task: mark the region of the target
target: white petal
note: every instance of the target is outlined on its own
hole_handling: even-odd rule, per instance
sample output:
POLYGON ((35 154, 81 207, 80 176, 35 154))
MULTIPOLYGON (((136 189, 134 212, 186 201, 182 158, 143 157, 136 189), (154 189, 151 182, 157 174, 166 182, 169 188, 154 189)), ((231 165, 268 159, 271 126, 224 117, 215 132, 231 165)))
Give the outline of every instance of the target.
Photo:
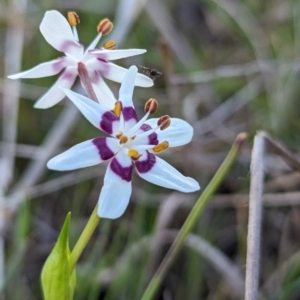
POLYGON ((66 57, 62 57, 57 59, 37 65, 37 66, 30 69, 26 71, 12 75, 11 75, 7 77, 11 79, 26 78, 38 78, 50 76, 57 74, 63 69, 68 66, 72 64, 72 60, 66 57))
POLYGON ((107 61, 120 59, 133 56, 142 54, 146 52, 148 50, 142 49, 126 49, 122 50, 118 49, 119 50, 98 49, 94 49, 96 50, 90 50, 90 53, 98 56, 101 58, 105 59, 107 61))
MULTIPOLYGON (((108 62, 106 70, 107 69, 102 75, 107 78, 113 81, 118 82, 122 82, 126 73, 127 69, 116 65, 112 63, 108 62)), ((153 81, 148 77, 144 75, 137 73, 134 84, 136 86, 145 87, 149 87, 153 86, 153 81)))
MULTIPOLYGON (((131 180, 131 176, 126 176, 126 180, 122 179, 119 175, 114 172, 112 166, 116 160, 121 160, 119 158, 123 156, 122 152, 117 154, 116 158, 114 158, 108 167, 104 179, 104 184, 101 191, 99 199, 98 211, 98 215, 103 218, 115 219, 121 216, 124 212, 128 205, 130 198, 132 190, 131 180)), ((126 163, 124 167, 131 168, 126 163)))
POLYGON ((134 106, 132 101, 134 86, 135 79, 137 74, 137 67, 135 66, 131 66, 125 74, 119 92, 119 99, 122 103, 123 107, 134 106))
POLYGON ((90 123, 99 129, 99 128, 105 132, 112 135, 117 130, 119 123, 119 119, 109 110, 103 106, 88 98, 72 91, 67 89, 62 89, 68 97, 77 107, 90 123), (104 120, 106 128, 102 125, 104 120))
POLYGON ((99 103, 105 107, 110 110, 114 110, 113 109, 117 100, 111 90, 105 82, 103 78, 95 71, 89 71, 89 75, 91 79, 91 83, 97 97, 99 103), (94 73, 92 74, 90 76, 90 73, 94 73))
POLYGON ((77 169, 92 166, 100 163, 114 156, 116 152, 120 148, 119 144, 117 140, 112 138, 98 138, 89 140, 76 145, 59 155, 53 158, 47 163, 47 168, 60 171, 65 171, 77 169))
POLYGON ((57 11, 52 10, 46 12, 44 17, 40 25, 40 30, 47 42, 53 47, 59 51, 70 54, 75 57, 79 59, 83 56, 83 46, 79 43, 76 40, 69 24, 65 17, 57 11))
POLYGON ((153 154, 149 153, 148 156, 140 158, 135 164, 138 175, 142 178, 152 183, 163 187, 172 189, 177 190, 183 192, 192 192, 196 191, 200 189, 198 182, 192 178, 186 177, 176 170, 176 169, 166 162, 153 154))
MULTIPOLYGON (((160 143, 164 141, 168 141, 169 143, 169 147, 175 147, 184 145, 190 142, 193 136, 193 127, 190 125, 185 121, 181 119, 175 118, 171 118, 171 122, 170 126, 166 129, 164 130, 160 130, 156 131, 157 137, 160 143)), ((148 119, 148 120, 144 122, 149 125, 153 128, 157 127, 157 124, 158 118, 154 118, 152 119, 148 119)))
POLYGON ((34 106, 35 108, 44 109, 48 108, 53 106, 59 102, 65 97, 65 93, 62 91, 61 87, 67 88, 71 88, 77 76, 77 71, 76 69, 72 67, 67 67, 62 74, 50 89, 36 102, 34 106))

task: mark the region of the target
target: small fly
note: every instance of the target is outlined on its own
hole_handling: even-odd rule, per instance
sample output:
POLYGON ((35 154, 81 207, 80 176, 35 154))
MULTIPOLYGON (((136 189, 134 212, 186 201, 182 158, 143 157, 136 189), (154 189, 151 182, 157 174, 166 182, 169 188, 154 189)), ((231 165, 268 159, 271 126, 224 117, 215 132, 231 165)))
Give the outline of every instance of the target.
POLYGON ((150 78, 154 80, 162 75, 163 74, 159 71, 158 70, 143 66, 139 66, 142 68, 144 74, 145 74, 150 77, 150 78))

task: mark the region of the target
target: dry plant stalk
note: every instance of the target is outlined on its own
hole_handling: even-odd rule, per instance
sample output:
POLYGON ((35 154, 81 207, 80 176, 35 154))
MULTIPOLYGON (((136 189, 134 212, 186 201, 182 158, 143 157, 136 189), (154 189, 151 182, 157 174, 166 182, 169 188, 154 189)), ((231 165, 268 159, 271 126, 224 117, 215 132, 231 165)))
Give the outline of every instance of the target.
POLYGON ((265 139, 263 133, 259 133, 255 136, 251 159, 251 178, 250 189, 249 212, 247 247, 246 275, 245 296, 245 300, 257 300, 258 298, 259 267, 260 255, 260 247, 261 225, 262 218, 263 196, 264 167, 263 160, 265 149, 265 139))

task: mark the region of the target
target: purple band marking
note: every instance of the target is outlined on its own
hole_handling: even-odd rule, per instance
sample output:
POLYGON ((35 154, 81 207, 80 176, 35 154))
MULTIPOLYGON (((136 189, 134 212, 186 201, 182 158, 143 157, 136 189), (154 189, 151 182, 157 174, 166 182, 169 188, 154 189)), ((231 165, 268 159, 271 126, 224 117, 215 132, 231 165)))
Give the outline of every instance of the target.
MULTIPOLYGON (((157 138, 157 134, 155 132, 151 133, 148 137, 148 141, 149 145, 157 145, 159 142, 157 138)), ((140 128, 142 130, 146 132, 147 131, 153 128, 151 126, 147 124, 143 124, 140 128)))
POLYGON ((100 62, 96 65, 96 69, 101 75, 102 76, 108 76, 110 67, 109 68, 109 64, 108 64, 106 59, 104 55, 97 55, 97 61, 100 62))
POLYGON ((82 48, 83 50, 83 46, 79 43, 75 43, 74 41, 66 41, 61 44, 63 45, 61 45, 59 50, 65 53, 71 52, 69 51, 72 49, 77 49, 82 48))
POLYGON ((132 170, 132 165, 131 165, 128 167, 124 167, 120 164, 116 158, 113 158, 113 159, 110 164, 110 166, 111 170, 123 180, 124 180, 128 182, 132 181, 131 180, 132 170))
POLYGON ((108 147, 106 142, 106 138, 96 138, 92 140, 92 142, 97 148, 100 156, 103 161, 106 160, 107 160, 114 156, 114 152, 108 147))
POLYGON ((141 173, 145 173, 151 170, 155 164, 156 162, 156 158, 154 154, 150 153, 147 150, 147 159, 145 160, 139 160, 135 162, 135 166, 138 172, 141 173))
POLYGON ((113 132, 113 123, 114 121, 118 121, 119 119, 116 115, 109 111, 108 111, 103 114, 99 126, 100 124, 100 128, 105 132, 109 134, 112 134, 113 132))
POLYGON ((137 114, 134 108, 130 106, 126 106, 128 107, 123 107, 122 111, 123 115, 125 121, 129 121, 131 119, 136 119, 134 120, 138 121, 137 114))

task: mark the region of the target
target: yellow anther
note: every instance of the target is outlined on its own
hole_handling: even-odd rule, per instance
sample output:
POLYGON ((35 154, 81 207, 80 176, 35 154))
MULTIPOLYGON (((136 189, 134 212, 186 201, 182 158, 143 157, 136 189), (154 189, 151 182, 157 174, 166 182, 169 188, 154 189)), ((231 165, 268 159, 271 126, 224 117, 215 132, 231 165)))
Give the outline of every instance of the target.
POLYGON ((117 101, 115 104, 115 106, 113 110, 113 112, 114 112, 116 116, 120 117, 122 109, 122 103, 121 101, 117 101))
POLYGON ((155 146, 153 149, 154 152, 157 153, 161 152, 165 150, 169 147, 169 145, 168 141, 165 141, 155 146))
POLYGON ((156 99, 152 98, 151 98, 145 103, 144 107, 144 111, 147 112, 153 113, 157 110, 158 106, 158 101, 156 99))
POLYGON ((123 135, 123 133, 124 132, 120 131, 116 134, 116 138, 120 139, 123 135))
POLYGON ((128 139, 126 136, 122 136, 120 139, 120 144, 124 144, 127 143, 128 139))
POLYGON ((71 12, 68 12, 67 17, 68 21, 71 26, 75 26, 79 24, 80 22, 80 21, 79 17, 77 13, 73 11, 69 11, 71 12))
POLYGON ((97 27, 97 31, 103 35, 104 36, 110 33, 113 28, 113 24, 108 18, 104 18, 106 19, 101 20, 98 25, 97 27))
POLYGON ((137 150, 131 149, 129 149, 128 152, 128 157, 129 155, 131 159, 136 160, 140 158, 141 157, 141 153, 140 155, 137 150))
POLYGON ((157 123, 157 125, 161 128, 159 129, 164 130, 170 126, 171 122, 171 120, 169 116, 167 115, 163 115, 165 116, 160 117, 157 123))
POLYGON ((111 40, 107 42, 102 46, 106 49, 111 50, 115 49, 116 45, 115 41, 111 40))

